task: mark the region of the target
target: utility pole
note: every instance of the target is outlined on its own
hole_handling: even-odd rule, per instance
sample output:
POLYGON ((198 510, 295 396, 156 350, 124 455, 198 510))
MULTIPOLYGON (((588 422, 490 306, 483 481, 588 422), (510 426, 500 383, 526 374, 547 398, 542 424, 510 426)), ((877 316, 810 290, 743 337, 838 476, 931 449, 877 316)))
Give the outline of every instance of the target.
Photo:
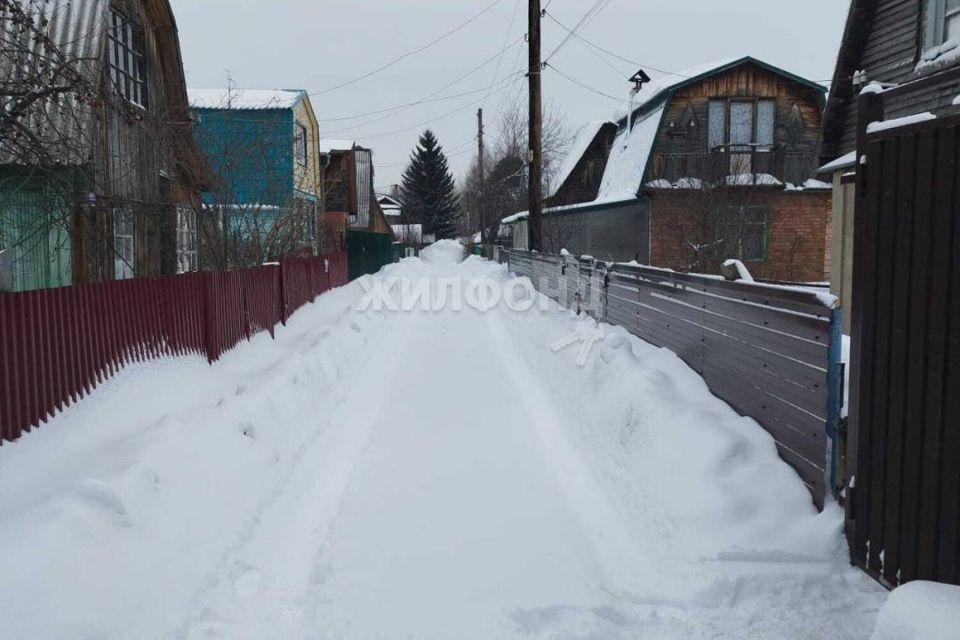
POLYGON ((542 16, 540 0, 529 0, 529 25, 528 29, 529 63, 528 77, 529 81, 529 150, 528 154, 529 170, 528 190, 529 194, 529 215, 528 228, 530 249, 534 251, 542 251, 542 212, 543 208, 542 195, 543 159, 542 130, 542 73, 543 67, 541 63, 541 24, 542 16))
MULTIPOLYGON (((484 158, 485 154, 484 139, 483 108, 480 108, 477 113, 478 121, 478 188, 479 190, 477 202, 478 209, 477 214, 478 222, 481 228, 481 241, 487 241, 483 211, 485 192, 485 167, 484 158)), ((472 227, 468 232, 473 233, 472 227)))

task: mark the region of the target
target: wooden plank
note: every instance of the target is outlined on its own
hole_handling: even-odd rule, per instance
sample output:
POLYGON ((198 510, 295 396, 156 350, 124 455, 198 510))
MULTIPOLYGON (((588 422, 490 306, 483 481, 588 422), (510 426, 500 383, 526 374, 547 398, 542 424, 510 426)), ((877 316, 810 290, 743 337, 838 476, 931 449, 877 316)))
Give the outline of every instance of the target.
POLYGON ((909 336, 909 309, 911 304, 910 275, 904 264, 910 265, 914 214, 916 143, 916 136, 904 136, 900 141, 896 162, 898 166, 896 180, 897 184, 894 219, 894 250, 889 261, 901 265, 891 272, 892 303, 890 308, 891 324, 889 382, 887 397, 888 407, 887 449, 885 475, 886 487, 884 492, 887 497, 883 521, 884 558, 883 574, 888 583, 896 585, 900 564, 900 508, 902 500, 914 498, 902 494, 904 443, 905 396, 908 340, 909 336))
MULTIPOLYGON (((960 512, 960 221, 955 214, 960 208, 960 162, 955 163, 953 206, 954 211, 952 244, 949 260, 951 267, 948 315, 946 379, 944 388, 949 390, 945 399, 942 442, 940 523, 937 580, 953 584, 960 584, 960 512)), ((955 127, 943 133, 956 141, 959 129, 955 127)))
POLYGON ((883 535, 884 512, 887 504, 885 472, 887 449, 888 405, 890 359, 892 286, 893 270, 892 252, 894 247, 897 192, 897 182, 899 140, 894 139, 884 142, 883 167, 883 194, 876 223, 878 230, 878 252, 882 257, 877 266, 877 280, 879 284, 877 295, 877 329, 875 347, 875 363, 873 374, 876 392, 873 398, 873 433, 880 446, 874 447, 871 462, 871 490, 870 527, 868 568, 878 574, 882 572, 882 554, 885 547, 883 535))
POLYGON ((937 188, 934 193, 934 204, 932 214, 931 288, 929 298, 929 316, 931 320, 927 340, 928 359, 924 422, 919 524, 917 574, 917 579, 934 580, 937 574, 939 534, 941 462, 942 458, 943 409, 945 398, 957 391, 945 388, 949 329, 948 318, 949 282, 945 276, 950 270, 951 239, 954 219, 955 184, 957 143, 955 134, 951 131, 939 133, 935 171, 937 188))
POLYGON ((915 580, 917 571, 918 519, 922 447, 924 428, 924 396, 927 379, 927 356, 926 340, 929 319, 927 314, 931 283, 930 259, 932 243, 931 220, 934 188, 933 184, 936 137, 932 131, 919 135, 915 177, 916 183, 910 270, 912 298, 909 323, 912 328, 909 336, 908 349, 906 401, 906 425, 903 467, 900 536, 902 551, 900 555, 900 581, 905 583, 915 580))

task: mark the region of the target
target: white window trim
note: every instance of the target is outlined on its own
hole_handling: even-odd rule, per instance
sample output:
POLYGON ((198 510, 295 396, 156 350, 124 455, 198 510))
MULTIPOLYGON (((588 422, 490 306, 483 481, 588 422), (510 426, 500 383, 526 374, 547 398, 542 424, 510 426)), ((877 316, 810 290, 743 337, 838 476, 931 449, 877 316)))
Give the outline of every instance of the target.
POLYGON ((123 13, 112 9, 107 41, 107 60, 108 76, 117 94, 135 106, 146 109, 149 102, 146 61, 146 37, 141 27, 123 13), (136 45, 137 41, 143 45, 143 51, 137 51, 136 45))
POLYGON ((135 269, 136 260, 135 223, 135 217, 132 210, 127 208, 118 208, 113 210, 114 255, 115 279, 120 280, 132 279, 136 276, 135 269))
POLYGON ((294 153, 297 163, 301 166, 308 166, 309 153, 308 134, 308 128, 299 122, 295 124, 294 147, 294 153))
POLYGON ((177 208, 177 272, 181 274, 199 271, 198 252, 198 233, 196 212, 191 209, 183 208, 177 208))

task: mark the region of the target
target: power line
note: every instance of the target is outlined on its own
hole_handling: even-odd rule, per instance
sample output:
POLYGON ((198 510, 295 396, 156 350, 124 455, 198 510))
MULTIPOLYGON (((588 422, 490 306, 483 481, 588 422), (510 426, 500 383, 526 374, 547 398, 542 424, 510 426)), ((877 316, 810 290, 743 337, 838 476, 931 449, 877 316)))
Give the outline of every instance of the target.
MULTIPOLYGON (((387 119, 393 116, 408 110, 414 106, 418 106, 427 102, 439 94, 456 85, 486 66, 503 53, 504 49, 494 54, 466 73, 420 100, 390 111, 386 116, 373 119, 363 123, 357 124, 326 132, 327 134, 353 130, 367 126, 387 119)), ((522 41, 522 37, 519 37, 508 45, 505 50, 508 50, 522 41)), ((485 89, 489 91, 489 87, 485 89)))
POLYGON ((559 26, 565 30, 571 35, 592 49, 606 54, 616 59, 629 64, 637 68, 643 68, 665 74, 685 78, 689 76, 654 67, 644 63, 635 61, 620 55, 602 47, 594 43, 572 30, 550 13, 546 13, 548 17, 559 26))
POLYGON ((548 62, 551 59, 577 36, 578 33, 584 29, 609 5, 612 0, 596 0, 591 7, 574 27, 554 50, 544 60, 548 62))
POLYGON ((621 103, 629 104, 629 101, 611 95, 587 85, 573 77, 565 73, 552 64, 547 63, 546 66, 552 69, 564 78, 586 90, 618 102, 621 103))
POLYGON ((416 55, 430 48, 465 28, 493 9, 496 5, 500 4, 503 0, 494 0, 488 6, 465 22, 450 30, 425 45, 402 54, 386 64, 349 81, 318 91, 310 93, 311 96, 317 96, 326 94, 336 90, 350 86, 380 73, 385 70, 394 66, 405 59, 416 55))
MULTIPOLYGON (((502 65, 504 53, 506 52, 510 35, 516 20, 521 0, 516 0, 510 22, 505 35, 503 48, 498 59, 497 64, 490 89, 497 83, 497 79, 502 65)), ((484 107, 486 104, 486 98, 484 101, 484 107)), ((489 95, 488 93, 487 99, 489 99, 489 95)))
MULTIPOLYGON (((362 136, 357 136, 365 140, 386 137, 431 125, 457 113, 459 113, 483 102, 483 97, 479 100, 473 101, 454 110, 427 121, 392 131, 362 136)), ((522 77, 519 72, 505 79, 494 93, 498 93, 509 87, 513 83, 518 81, 522 77)))

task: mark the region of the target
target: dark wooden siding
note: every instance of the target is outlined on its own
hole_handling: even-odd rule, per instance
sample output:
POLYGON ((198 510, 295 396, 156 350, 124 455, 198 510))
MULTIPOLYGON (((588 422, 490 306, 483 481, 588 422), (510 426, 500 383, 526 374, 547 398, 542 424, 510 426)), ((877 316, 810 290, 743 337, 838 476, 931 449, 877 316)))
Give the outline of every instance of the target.
MULTIPOLYGON (((818 91, 795 81, 751 64, 747 64, 678 90, 667 108, 662 128, 658 133, 652 164, 654 171, 668 163, 669 159, 691 154, 705 154, 708 150, 708 112, 710 99, 737 98, 764 98, 776 100, 775 128, 775 143, 785 156, 790 156, 794 167, 787 172, 787 181, 801 183, 812 176, 820 132, 823 97, 818 91), (788 124, 796 106, 805 127, 794 144, 789 144, 788 124), (695 125, 691 127, 684 126, 692 113, 695 125)), ((710 177, 703 175, 691 175, 686 177, 710 177)))
MULTIPOLYGON (((848 29, 847 39, 863 38, 859 55, 852 53, 849 61, 841 61, 845 66, 837 83, 830 107, 831 115, 843 125, 835 130, 825 131, 821 160, 827 162, 856 148, 857 126, 857 91, 852 85, 852 76, 855 71, 865 71, 867 81, 901 84, 923 77, 915 70, 921 54, 921 0, 878 0, 868 25, 856 25, 848 29), (857 33, 857 29, 867 29, 864 37, 857 33)), ((953 110, 952 101, 960 91, 960 81, 924 88, 886 102, 886 118, 894 118, 927 111, 941 113, 953 110)), ((857 42, 844 42, 844 47, 857 48, 857 42)))
POLYGON ((955 326, 960 315, 960 226, 956 213, 960 204, 960 115, 868 135, 861 151, 870 161, 861 172, 856 217, 851 395, 847 479, 853 493, 847 505, 850 548, 854 562, 891 587, 918 579, 960 584, 960 394, 960 330, 955 326))
POLYGON ((617 132, 617 126, 613 123, 608 123, 602 126, 587 150, 579 160, 574 170, 553 196, 545 202, 548 207, 564 206, 594 201, 597 197, 611 149, 617 132))

